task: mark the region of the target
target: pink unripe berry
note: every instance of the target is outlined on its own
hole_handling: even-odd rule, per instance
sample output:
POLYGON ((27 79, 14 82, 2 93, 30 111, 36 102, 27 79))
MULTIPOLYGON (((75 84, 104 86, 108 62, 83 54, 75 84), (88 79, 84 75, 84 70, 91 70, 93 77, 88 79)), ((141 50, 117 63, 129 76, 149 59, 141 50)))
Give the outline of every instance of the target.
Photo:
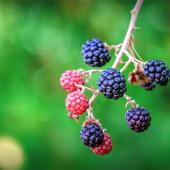
POLYGON ((79 71, 73 70, 69 70, 67 71, 66 71, 62 74, 60 79, 60 83, 63 89, 67 91, 68 92, 72 92, 77 90, 80 89, 80 88, 76 86, 76 84, 79 85, 84 85, 84 82, 83 77, 80 73, 79 71))
POLYGON ((67 98, 66 99, 66 108, 68 111, 69 112, 75 115, 80 115, 84 113, 87 109, 89 107, 89 103, 88 99, 82 92, 78 91, 74 91, 74 92, 68 94, 67 98))

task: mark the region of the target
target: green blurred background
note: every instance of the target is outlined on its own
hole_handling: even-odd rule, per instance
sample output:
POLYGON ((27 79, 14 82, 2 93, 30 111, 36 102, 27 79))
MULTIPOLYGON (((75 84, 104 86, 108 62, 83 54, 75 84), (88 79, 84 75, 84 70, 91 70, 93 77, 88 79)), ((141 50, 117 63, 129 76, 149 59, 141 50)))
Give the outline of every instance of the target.
MULTIPOLYGON (((150 111, 152 118, 152 124, 150 129, 144 133, 135 133, 128 129, 124 118, 126 110, 124 107, 125 100, 121 99, 117 101, 108 100, 101 96, 97 98, 94 104, 94 112, 113 139, 113 149, 112 153, 106 156, 98 156, 91 153, 88 148, 83 145, 80 140, 79 135, 80 128, 85 116, 82 116, 81 120, 78 124, 73 120, 67 118, 67 112, 65 108, 65 102, 66 94, 60 87, 59 80, 61 73, 69 69, 79 69, 77 68, 92 69, 84 63, 81 56, 81 45, 88 39, 95 37, 99 38, 110 44, 114 44, 122 42, 128 26, 130 17, 130 11, 133 7, 136 1, 132 0, 121 1, 119 0, 71 0, 49 1, 22 1, 1 1, 0 6, 0 122, 0 169, 30 169, 28 170, 40 169, 51 170, 49 169, 90 170, 99 169, 103 170, 116 169, 170 169, 170 84, 164 88, 158 87, 152 92, 146 92, 142 88, 128 84, 128 89, 127 94, 133 97, 140 105, 145 107, 150 111)), ((145 60, 154 59, 162 59, 170 68, 170 1, 152 0, 144 1, 137 23, 140 28, 135 31, 135 44, 136 48, 140 54, 145 60)), ((112 53, 112 60, 104 68, 110 67, 115 59, 114 53, 112 53)), ((125 73, 127 79, 128 73, 134 67, 129 67, 125 73)), ((93 84, 96 85, 97 76, 95 76, 93 84)))

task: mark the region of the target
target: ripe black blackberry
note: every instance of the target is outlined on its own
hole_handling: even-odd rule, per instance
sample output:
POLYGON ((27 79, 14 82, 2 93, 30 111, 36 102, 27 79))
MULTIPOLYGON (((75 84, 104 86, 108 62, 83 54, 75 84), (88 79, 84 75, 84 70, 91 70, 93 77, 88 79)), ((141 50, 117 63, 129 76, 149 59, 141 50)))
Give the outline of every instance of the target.
POLYGON ((162 82, 160 82, 161 87, 162 86, 166 86, 169 80, 170 79, 166 79, 162 82))
POLYGON ((114 99, 118 99, 118 98, 123 96, 126 91, 126 85, 125 78, 119 71, 112 68, 107 68, 109 69, 104 70, 101 74, 98 81, 98 86, 99 90, 105 97, 114 99))
POLYGON ((104 44, 101 40, 94 38, 94 39, 86 41, 85 44, 82 45, 82 53, 85 63, 93 67, 100 67, 106 64, 111 58, 110 54, 109 56, 109 52, 108 50, 104 45, 104 44))
POLYGON ((156 86, 154 82, 148 81, 150 82, 145 83, 142 85, 141 85, 144 89, 148 91, 149 90, 153 90, 156 86))
POLYGON ((162 82, 159 84, 162 86, 166 86, 170 78, 170 71, 169 69, 168 71, 169 73, 168 74, 169 76, 166 78, 168 79, 166 79, 162 82))
POLYGON ((136 107, 129 109, 126 114, 126 121, 130 129, 132 129, 134 131, 138 132, 142 132, 146 130, 147 130, 150 125, 151 118, 148 111, 145 108, 141 107, 136 107))
POLYGON ((82 140, 83 143, 88 146, 93 147, 97 147, 101 145, 104 139, 104 135, 103 130, 97 123, 89 123, 84 126, 83 127, 80 132, 80 136, 82 140))
POLYGON ((150 78, 148 79, 152 82, 156 82, 158 84, 163 85, 167 84, 167 83, 169 79, 169 70, 163 61, 153 60, 149 61, 144 65, 144 75, 150 78))

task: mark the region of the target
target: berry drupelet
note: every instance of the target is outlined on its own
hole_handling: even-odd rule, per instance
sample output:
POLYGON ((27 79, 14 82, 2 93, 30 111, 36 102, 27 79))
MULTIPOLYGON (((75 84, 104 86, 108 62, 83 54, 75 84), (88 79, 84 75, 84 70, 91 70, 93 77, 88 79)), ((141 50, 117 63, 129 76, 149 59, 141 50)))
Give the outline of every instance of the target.
POLYGON ((91 149, 92 152, 99 155, 105 155, 112 151, 112 141, 110 137, 107 133, 104 133, 104 138, 103 142, 100 146, 92 148, 91 149))
POLYGON ((155 60, 150 60, 152 61, 148 61, 144 66, 144 75, 150 78, 148 79, 152 82, 156 82, 158 84, 162 85, 166 85, 169 79, 169 70, 163 61, 155 60))
POLYGON ((80 85, 84 85, 84 82, 83 77, 78 71, 74 70, 70 70, 66 71, 62 74, 60 79, 60 83, 64 90, 66 90, 68 92, 72 92, 77 90, 80 89, 80 88, 76 86, 76 84, 80 85))
POLYGON ((141 107, 136 107, 129 109, 126 114, 126 121, 130 129, 132 129, 134 131, 138 132, 142 132, 146 130, 147 130, 150 125, 151 118, 148 111, 145 108, 141 107))
POLYGON ((148 82, 141 85, 145 90, 149 91, 153 90, 156 86, 154 82, 149 82, 151 81, 148 82))
POLYGON ((170 78, 170 70, 167 71, 169 72, 168 75, 169 75, 167 79, 166 79, 162 82, 160 82, 161 87, 162 86, 166 86, 170 78))
POLYGON ((123 96, 126 91, 126 85, 125 78, 119 71, 112 68, 107 68, 109 69, 104 70, 101 74, 98 81, 98 86, 99 90, 105 97, 114 99, 118 99, 118 98, 123 96))
POLYGON ((89 107, 89 103, 88 99, 82 92, 78 91, 74 91, 74 92, 68 94, 67 98, 66 99, 66 108, 71 114, 76 115, 80 115, 84 113, 87 109, 89 107))
POLYGON ((109 56, 109 52, 108 50, 104 45, 104 44, 101 40, 94 38, 94 39, 86 41, 85 44, 82 45, 82 52, 83 58, 86 64, 87 64, 93 67, 100 67, 106 64, 111 58, 110 54, 109 56))
POLYGON ((98 147, 99 146, 103 143, 104 137, 103 129, 96 123, 89 123, 85 125, 84 125, 81 130, 80 132, 80 136, 82 140, 83 143, 88 146, 92 148, 94 147, 98 147))

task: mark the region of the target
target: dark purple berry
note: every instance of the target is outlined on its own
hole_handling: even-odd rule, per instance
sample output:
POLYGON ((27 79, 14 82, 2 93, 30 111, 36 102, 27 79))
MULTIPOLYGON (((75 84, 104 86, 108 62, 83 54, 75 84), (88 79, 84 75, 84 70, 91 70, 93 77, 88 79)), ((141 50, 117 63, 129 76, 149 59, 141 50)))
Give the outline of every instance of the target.
POLYGON ((167 67, 163 61, 153 60, 149 61, 144 65, 144 75, 148 77, 151 83, 152 82, 156 82, 156 83, 161 85, 165 85, 167 84, 170 77, 169 75, 170 73, 169 69, 167 67))
POLYGON ((104 44, 101 40, 97 39, 94 38, 94 39, 86 41, 84 45, 82 47, 82 52, 83 58, 86 64, 87 64, 93 67, 100 67, 106 64, 111 58, 110 54, 109 56, 109 52, 108 50, 104 45, 104 44))
POLYGON ((148 82, 143 84, 142 86, 145 90, 150 91, 148 90, 153 90, 156 86, 154 82, 149 82, 151 81, 148 82))
POLYGON ((149 113, 145 108, 141 107, 135 107, 130 109, 129 109, 126 114, 126 120, 128 127, 132 130, 136 132, 142 132, 148 129, 149 125, 150 127, 151 118, 149 113))
POLYGON ((167 79, 166 79, 162 82, 159 84, 162 86, 166 86, 170 78, 170 70, 167 71, 169 72, 168 75, 169 75, 167 79))
POLYGON ((98 87, 100 92, 106 97, 112 99, 118 99, 118 98, 123 96, 126 91, 126 85, 125 78, 119 71, 112 68, 107 68, 109 69, 104 70, 101 74, 98 81, 98 87))
POLYGON ((103 141, 104 137, 103 129, 96 123, 89 123, 84 126, 82 128, 80 132, 80 136, 82 140, 82 142, 86 145, 90 147, 97 147, 101 145, 103 141))

